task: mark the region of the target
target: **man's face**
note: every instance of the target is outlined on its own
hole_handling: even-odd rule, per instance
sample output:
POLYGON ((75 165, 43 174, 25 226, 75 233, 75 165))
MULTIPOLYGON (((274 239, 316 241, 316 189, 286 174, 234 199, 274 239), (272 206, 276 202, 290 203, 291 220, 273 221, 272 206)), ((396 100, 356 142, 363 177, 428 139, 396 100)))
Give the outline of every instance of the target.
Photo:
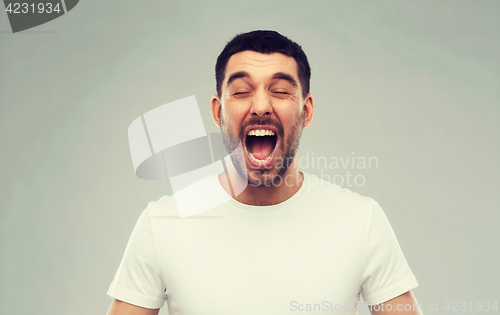
MULTIPOLYGON (((302 90, 298 77, 297 64, 294 58, 278 53, 264 54, 252 51, 243 51, 231 56, 226 66, 225 76, 222 86, 219 111, 213 114, 219 116, 219 122, 223 134, 227 134, 224 138, 225 145, 232 153, 238 144, 233 135, 237 136, 243 145, 244 156, 237 156, 233 153, 231 158, 241 176, 247 179, 250 184, 256 186, 269 186, 286 173, 295 156, 302 130, 312 120, 312 98, 309 93, 305 101, 302 96, 302 90)), ((212 100, 212 111, 217 110, 212 100)))

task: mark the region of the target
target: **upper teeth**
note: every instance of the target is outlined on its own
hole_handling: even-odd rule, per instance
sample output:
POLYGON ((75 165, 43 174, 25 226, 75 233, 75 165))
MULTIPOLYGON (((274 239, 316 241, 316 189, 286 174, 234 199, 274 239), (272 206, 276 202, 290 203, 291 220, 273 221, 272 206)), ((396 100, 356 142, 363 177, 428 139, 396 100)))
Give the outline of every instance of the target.
POLYGON ((272 136, 276 134, 271 130, 250 130, 247 135, 252 136, 272 136))

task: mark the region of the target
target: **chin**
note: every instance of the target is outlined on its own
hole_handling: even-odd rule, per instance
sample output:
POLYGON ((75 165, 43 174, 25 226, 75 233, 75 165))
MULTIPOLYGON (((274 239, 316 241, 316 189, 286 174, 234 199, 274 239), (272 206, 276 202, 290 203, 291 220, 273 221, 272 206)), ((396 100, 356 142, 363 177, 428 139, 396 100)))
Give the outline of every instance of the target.
POLYGON ((258 171, 253 171, 249 170, 248 178, 248 182, 250 186, 255 187, 268 187, 274 184, 279 178, 279 177, 275 171, 271 172, 267 171, 266 172, 258 171))

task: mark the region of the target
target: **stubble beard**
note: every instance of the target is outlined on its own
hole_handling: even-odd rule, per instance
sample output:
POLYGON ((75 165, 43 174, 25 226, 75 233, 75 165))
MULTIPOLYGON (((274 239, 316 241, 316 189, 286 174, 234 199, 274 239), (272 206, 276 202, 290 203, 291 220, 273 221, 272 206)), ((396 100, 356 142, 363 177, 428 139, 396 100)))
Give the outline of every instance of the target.
POLYGON ((224 144, 227 152, 230 156, 232 162, 240 177, 253 187, 268 187, 280 181, 293 162, 298 149, 304 123, 305 119, 305 113, 303 110, 300 117, 291 129, 290 134, 285 144, 282 139, 284 134, 280 135, 280 142, 276 144, 275 150, 278 150, 284 153, 282 157, 275 157, 275 161, 272 167, 262 170, 247 170, 246 163, 246 158, 245 154, 237 154, 242 151, 237 149, 239 145, 246 146, 244 142, 245 137, 243 136, 244 128, 240 131, 240 137, 229 133, 221 112, 219 112, 221 131, 224 144), (277 169, 276 174, 272 177, 270 181, 257 178, 250 178, 248 172, 253 174, 258 173, 266 173, 273 169, 277 169))

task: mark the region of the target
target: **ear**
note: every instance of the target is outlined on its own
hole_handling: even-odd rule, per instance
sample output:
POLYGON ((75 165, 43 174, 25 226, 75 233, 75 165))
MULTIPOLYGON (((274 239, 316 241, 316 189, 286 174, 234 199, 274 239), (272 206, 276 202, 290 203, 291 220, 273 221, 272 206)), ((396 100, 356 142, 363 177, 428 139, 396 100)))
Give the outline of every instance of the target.
POLYGON ((308 93, 307 97, 306 95, 306 99, 303 108, 305 114, 304 125, 303 127, 305 127, 309 125, 312 121, 313 120, 314 106, 313 98, 311 93, 308 93))
POLYGON ((219 127, 220 127, 220 116, 219 116, 221 109, 221 103, 218 95, 216 94, 215 93, 211 101, 211 112, 212 118, 215 124, 219 127))

